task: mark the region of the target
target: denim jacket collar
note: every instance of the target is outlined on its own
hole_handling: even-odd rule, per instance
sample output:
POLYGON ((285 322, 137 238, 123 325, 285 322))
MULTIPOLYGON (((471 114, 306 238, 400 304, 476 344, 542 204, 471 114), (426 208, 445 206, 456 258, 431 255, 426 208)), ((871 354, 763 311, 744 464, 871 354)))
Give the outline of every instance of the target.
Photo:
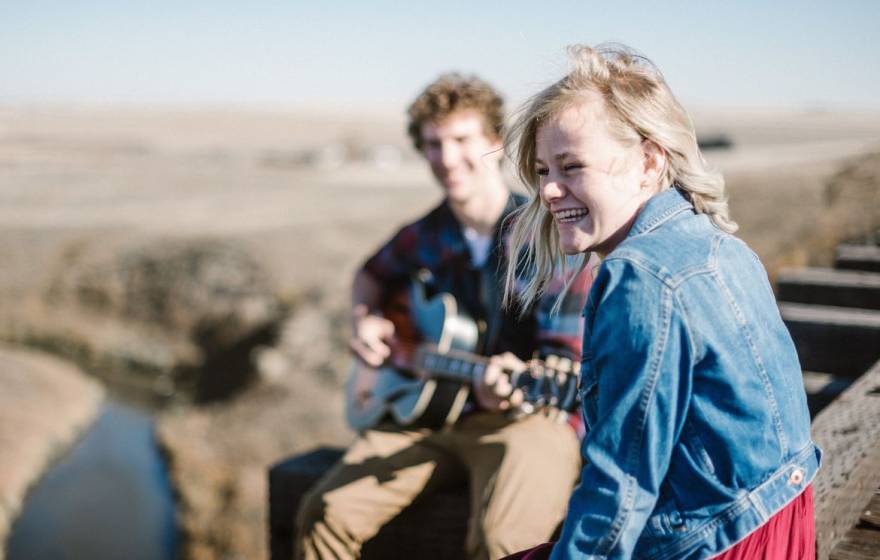
POLYGON ((673 186, 652 197, 645 205, 639 213, 630 230, 627 237, 638 235, 651 231, 680 213, 689 210, 694 211, 693 204, 679 188, 673 186))

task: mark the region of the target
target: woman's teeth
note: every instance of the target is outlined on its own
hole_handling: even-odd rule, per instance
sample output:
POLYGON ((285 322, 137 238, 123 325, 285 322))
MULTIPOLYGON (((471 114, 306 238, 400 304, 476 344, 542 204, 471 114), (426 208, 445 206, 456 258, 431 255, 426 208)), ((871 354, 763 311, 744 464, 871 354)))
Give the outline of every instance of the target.
POLYGON ((575 209, 568 209, 559 211, 554 214, 557 221, 561 223, 574 222, 587 215, 590 212, 585 208, 579 208, 575 209))

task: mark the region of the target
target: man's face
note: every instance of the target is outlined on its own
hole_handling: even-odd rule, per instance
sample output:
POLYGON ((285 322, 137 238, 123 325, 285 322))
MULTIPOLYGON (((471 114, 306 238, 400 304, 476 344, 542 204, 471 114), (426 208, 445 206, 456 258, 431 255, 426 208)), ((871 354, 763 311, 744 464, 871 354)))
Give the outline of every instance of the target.
POLYGON ((422 152, 429 164, 434 175, 452 202, 464 202, 482 192, 485 185, 497 175, 502 152, 500 139, 486 134, 483 118, 478 112, 468 110, 454 113, 439 122, 425 122, 421 127, 422 152))

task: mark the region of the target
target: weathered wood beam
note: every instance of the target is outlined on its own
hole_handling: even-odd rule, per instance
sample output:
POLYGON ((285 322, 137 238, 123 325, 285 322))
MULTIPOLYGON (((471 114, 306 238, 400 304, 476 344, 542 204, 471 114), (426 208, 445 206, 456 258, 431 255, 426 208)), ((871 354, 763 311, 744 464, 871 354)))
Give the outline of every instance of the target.
POLYGON ((880 246, 876 245, 854 245, 844 244, 837 247, 835 253, 835 268, 839 269, 854 270, 858 270, 870 272, 880 272, 880 246))
POLYGON ((803 370, 824 372, 854 378, 859 376, 869 368, 880 356, 880 311, 793 303, 780 303, 779 307, 783 318, 794 340, 803 370))
MULTIPOLYGON (((880 361, 875 365, 821 412, 816 417, 812 424, 812 436, 824 452, 823 463, 813 484, 817 541, 817 558, 825 559, 852 526, 857 523, 864 510, 865 502, 880 485, 880 417, 880 361)), ((875 558, 880 557, 880 547, 874 549, 875 558)))
POLYGON ((800 268, 780 270, 777 280, 778 300, 786 302, 880 310, 880 273, 851 270, 839 270, 823 268, 800 268))

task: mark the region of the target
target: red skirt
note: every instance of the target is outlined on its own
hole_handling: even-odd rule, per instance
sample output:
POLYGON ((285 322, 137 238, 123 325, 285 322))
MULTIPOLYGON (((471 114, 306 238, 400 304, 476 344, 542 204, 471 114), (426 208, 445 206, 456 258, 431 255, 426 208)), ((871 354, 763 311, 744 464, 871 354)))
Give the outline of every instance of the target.
MULTIPOLYGON (((815 539, 813 497, 812 487, 808 486, 798 497, 772 517, 768 522, 750 534, 744 539, 720 555, 713 560, 815 560, 815 539)), ((545 560, 549 557, 554 543, 544 543, 534 548, 518 552, 501 560, 545 560)))
POLYGON ((713 560, 815 560, 815 538, 813 496, 812 486, 808 486, 798 497, 772 517, 769 521, 730 549, 718 556, 713 560))

